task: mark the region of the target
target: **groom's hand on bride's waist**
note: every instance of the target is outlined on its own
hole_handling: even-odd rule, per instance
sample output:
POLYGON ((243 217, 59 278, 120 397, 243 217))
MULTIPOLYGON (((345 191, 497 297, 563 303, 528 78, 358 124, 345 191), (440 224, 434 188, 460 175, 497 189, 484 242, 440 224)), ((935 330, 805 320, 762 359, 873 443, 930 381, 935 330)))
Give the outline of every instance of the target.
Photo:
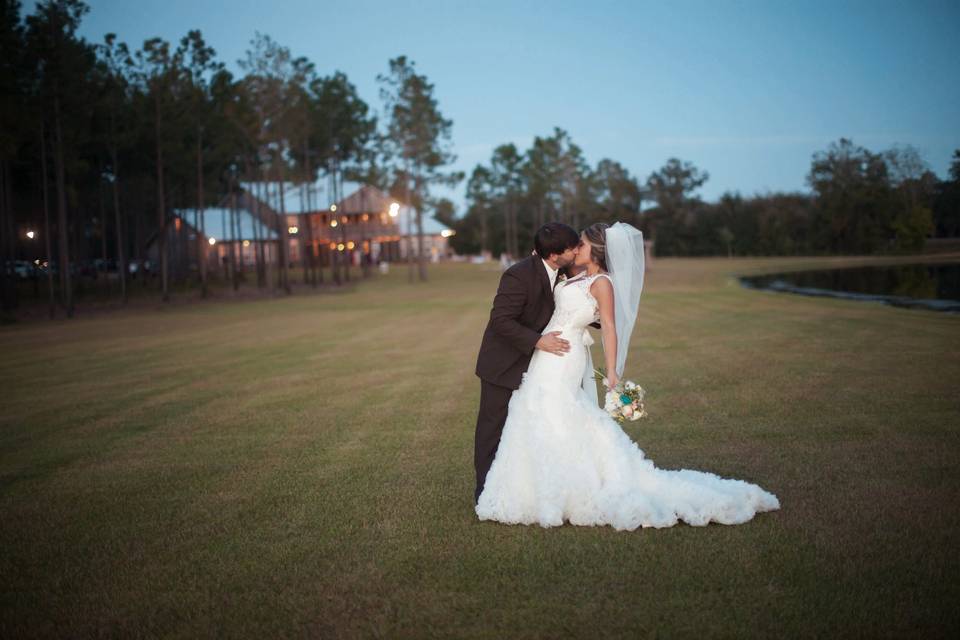
POLYGON ((554 331, 544 334, 538 341, 535 348, 561 356, 570 351, 570 345, 568 341, 559 337, 562 331, 554 331))

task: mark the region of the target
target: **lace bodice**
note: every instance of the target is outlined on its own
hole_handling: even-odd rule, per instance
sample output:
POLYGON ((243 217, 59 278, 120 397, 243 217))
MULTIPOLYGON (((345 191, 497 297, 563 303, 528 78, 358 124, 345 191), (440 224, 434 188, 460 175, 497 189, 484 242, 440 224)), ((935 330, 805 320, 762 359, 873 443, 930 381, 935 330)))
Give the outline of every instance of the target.
POLYGON ((590 288, 597 277, 610 277, 605 274, 597 274, 592 276, 583 275, 558 283, 554 293, 555 303, 555 311, 547 327, 543 332, 568 329, 584 329, 590 324, 599 320, 599 307, 597 301, 590 292, 590 288))
POLYGON ((596 403, 596 388, 593 382, 593 366, 590 348, 594 343, 587 326, 599 319, 599 304, 590 292, 590 287, 597 277, 608 277, 605 273, 592 276, 582 275, 559 283, 554 291, 555 309, 552 317, 542 333, 560 331, 560 337, 570 342, 571 350, 561 357, 538 349, 533 356, 528 370, 524 375, 524 381, 529 379, 550 386, 588 389, 596 403))

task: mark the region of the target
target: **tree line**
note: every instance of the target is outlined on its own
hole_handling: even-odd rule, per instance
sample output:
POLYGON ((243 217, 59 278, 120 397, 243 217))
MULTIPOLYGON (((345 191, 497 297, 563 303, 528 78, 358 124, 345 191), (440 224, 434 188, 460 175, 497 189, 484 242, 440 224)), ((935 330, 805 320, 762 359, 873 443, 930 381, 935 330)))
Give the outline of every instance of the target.
POLYGON ((487 252, 518 257, 532 245, 533 231, 546 220, 560 220, 580 229, 599 221, 619 220, 633 224, 654 240, 654 252, 662 256, 858 254, 921 249, 928 237, 960 237, 960 150, 955 151, 947 179, 938 179, 916 149, 910 146, 898 146, 876 153, 843 138, 813 156, 807 177, 810 193, 769 193, 745 197, 738 193, 725 193, 715 202, 705 202, 695 193, 709 178, 709 172, 674 157, 644 179, 632 175, 621 163, 603 158, 592 168, 567 132, 556 127, 551 135, 536 137, 529 149, 520 152, 514 144, 496 146, 488 163, 476 165, 467 184, 467 211, 460 219, 442 210, 438 212, 457 233, 451 240, 456 251, 463 253, 487 252))
MULTIPOLYGON (((276 264, 269 282, 262 242, 256 256, 256 284, 290 292, 288 243, 284 189, 266 189, 267 183, 299 183, 312 211, 342 198, 345 179, 374 184, 415 207, 421 278, 425 278, 421 211, 430 204, 433 184, 455 184, 461 175, 443 169, 454 160, 450 145, 452 122, 441 114, 432 85, 404 55, 389 61, 388 69, 378 77, 383 108, 380 121, 343 72, 322 75, 312 61, 296 55, 265 34, 256 33, 239 65, 243 75, 233 75, 196 29, 175 42, 154 37, 133 48, 111 33, 95 44, 77 35, 88 6, 80 0, 43 0, 24 18, 19 0, 0 1, 0 261, 0 297, 5 312, 18 305, 16 275, 9 266, 23 254, 23 229, 29 228, 51 262, 44 271, 52 316, 58 307, 71 317, 84 266, 94 261, 116 263, 117 294, 126 302, 130 287, 128 261, 143 261, 151 241, 159 248, 157 287, 165 301, 175 283, 197 287, 207 296, 209 276, 203 256, 183 256, 187 241, 170 248, 175 211, 192 211, 192 223, 202 234, 206 207, 236 207, 242 184, 250 184, 277 215, 254 211, 260 233, 276 238, 276 264), (320 204, 312 185, 325 176, 330 186, 329 201, 320 204), (196 263, 196 273, 184 266, 196 263)), ((314 285, 323 280, 323 268, 312 251, 306 254, 303 277, 314 285)))
MULTIPOLYGON (((11 264, 22 258, 25 228, 50 264, 43 272, 51 315, 60 307, 70 316, 90 263, 116 263, 116 295, 125 301, 130 290, 128 262, 142 263, 152 242, 160 258, 154 286, 167 301, 172 285, 195 287, 206 296, 210 278, 201 243, 184 240, 174 212, 192 211, 192 225, 203 234, 206 207, 229 207, 233 230, 242 184, 254 184, 252 206, 265 201, 274 213, 254 210, 254 233, 276 244, 275 263, 268 266, 263 242, 256 242, 256 285, 290 292, 290 268, 284 190, 265 185, 298 183, 312 211, 341 199, 345 179, 376 185, 416 211, 418 278, 426 279, 422 219, 427 210, 456 231, 450 242, 456 252, 522 255, 531 247, 534 230, 547 220, 561 220, 579 229, 599 220, 623 220, 643 229, 659 255, 772 255, 914 251, 929 237, 960 236, 960 151, 956 152, 947 178, 935 176, 917 150, 908 146, 873 152, 843 138, 812 157, 806 193, 726 194, 713 203, 696 196, 710 174, 674 157, 643 180, 610 158, 591 166, 566 130, 536 137, 528 150, 504 143, 470 173, 466 186, 466 210, 459 216, 450 200, 434 198, 435 185, 455 186, 465 176, 448 168, 455 159, 451 141, 452 122, 441 113, 432 83, 404 56, 395 57, 378 77, 382 105, 379 120, 344 73, 320 74, 315 64, 261 33, 255 34, 239 65, 242 75, 232 74, 196 29, 173 42, 154 37, 133 48, 111 33, 95 44, 77 35, 88 6, 80 0, 43 0, 24 18, 19 0, 0 0, 0 265, 0 299, 4 313, 16 308, 19 291, 11 264), (324 176, 329 184, 328 202, 321 205, 313 185, 324 176)), ((334 282, 340 281, 336 254, 318 256, 309 250, 303 263, 304 281, 318 285, 327 267, 334 282)), ((234 288, 244 272, 232 250, 229 257, 234 288)), ((311 241, 312 226, 307 225, 301 241, 311 241)))

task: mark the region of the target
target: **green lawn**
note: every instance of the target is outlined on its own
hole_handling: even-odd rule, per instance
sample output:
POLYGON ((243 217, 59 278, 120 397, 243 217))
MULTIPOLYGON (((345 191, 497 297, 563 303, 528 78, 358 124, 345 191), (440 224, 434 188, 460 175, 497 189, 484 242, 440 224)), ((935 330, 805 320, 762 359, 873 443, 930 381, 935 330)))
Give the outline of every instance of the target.
POLYGON ((755 482, 779 495, 783 508, 742 525, 617 532, 611 529, 513 527, 477 521, 472 510, 472 440, 479 385, 472 368, 498 276, 494 267, 448 265, 432 268, 430 284, 410 286, 402 268, 349 292, 247 302, 180 305, 158 312, 137 311, 0 327, 0 636, 336 637, 875 636, 947 636, 960 627, 960 316, 744 290, 728 275, 856 260, 658 260, 650 269, 626 376, 647 387, 649 419, 626 428, 659 467, 702 469, 755 482))

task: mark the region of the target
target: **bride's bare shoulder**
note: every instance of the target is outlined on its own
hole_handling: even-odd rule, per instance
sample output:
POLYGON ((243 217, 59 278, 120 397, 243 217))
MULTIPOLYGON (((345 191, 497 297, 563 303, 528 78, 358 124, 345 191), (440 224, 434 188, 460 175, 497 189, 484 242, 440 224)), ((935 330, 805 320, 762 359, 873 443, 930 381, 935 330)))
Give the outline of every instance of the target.
POLYGON ((591 288, 600 286, 598 287, 608 288, 612 290, 612 281, 608 273, 603 272, 595 274, 592 278, 591 288))
POLYGON ((603 297, 613 298, 613 289, 612 282, 607 274, 603 273, 594 277, 590 285, 590 290, 592 295, 599 300, 603 297))

